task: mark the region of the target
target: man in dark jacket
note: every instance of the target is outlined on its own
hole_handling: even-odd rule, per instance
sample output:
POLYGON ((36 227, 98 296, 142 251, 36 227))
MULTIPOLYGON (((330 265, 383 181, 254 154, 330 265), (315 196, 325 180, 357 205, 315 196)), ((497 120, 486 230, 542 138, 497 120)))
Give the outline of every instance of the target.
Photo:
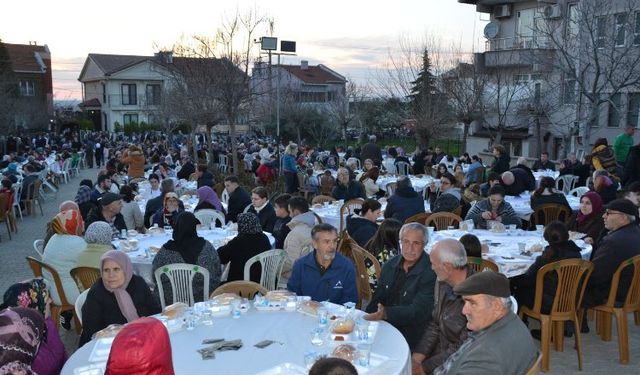
POLYGON ((376 136, 372 134, 369 138, 369 142, 362 146, 361 155, 361 160, 363 161, 367 159, 371 159, 376 166, 380 167, 382 159, 381 149, 375 144, 376 140, 376 136))
POLYGON ((629 185, 634 182, 640 181, 640 143, 630 148, 624 168, 621 182, 624 187, 629 185))
POLYGON ((528 175, 526 171, 520 168, 513 168, 506 172, 501 175, 502 185, 504 186, 506 195, 514 196, 518 196, 525 191, 531 191, 535 190, 536 186, 536 182, 528 175))
POLYGON ((176 175, 178 179, 183 179, 188 180, 191 174, 195 172, 195 167, 193 163, 191 161, 189 157, 185 156, 183 156, 181 162, 182 160, 182 165, 180 170, 176 175))
MULTIPOLYGON (((175 188, 174 183, 172 179, 163 179, 160 185, 161 195, 154 198, 148 200, 145 207, 144 220, 144 224, 147 228, 151 226, 151 218, 159 209, 163 207, 165 195, 169 192, 174 192, 175 188)), ((184 211, 184 203, 180 200, 177 202, 179 203, 180 211, 184 211)))
POLYGON ((251 197, 246 190, 239 186, 239 181, 237 177, 233 175, 226 177, 224 181, 225 188, 229 194, 228 206, 226 218, 227 223, 228 221, 236 222, 238 214, 242 213, 247 206, 251 204, 251 197))
POLYGON ((432 269, 430 260, 424 251, 424 247, 428 240, 427 228, 419 223, 404 224, 400 231, 401 253, 384 264, 376 289, 369 304, 366 309, 367 314, 364 318, 372 321, 385 320, 399 330, 403 335, 412 351, 416 346, 430 320, 434 302, 434 289, 436 281, 436 275, 432 269))
MULTIPOLYGON (((604 303, 609 293, 612 276, 623 261, 640 254, 640 250, 637 245, 640 234, 640 228, 638 224, 638 208, 630 201, 626 199, 617 199, 612 201, 605 207, 604 220, 605 229, 609 231, 599 239, 592 254, 591 260, 594 266, 594 270, 588 282, 583 302, 583 308, 589 308, 604 303)), ((617 297, 617 301, 624 301, 631 279, 631 272, 624 272, 621 277, 617 297)))
POLYGON ((423 197, 413 189, 410 178, 404 176, 400 176, 397 181, 397 186, 396 190, 387 202, 387 206, 384 213, 384 218, 394 218, 404 223, 406 219, 416 214, 425 212, 423 197))
POLYGON ((555 171, 555 167, 554 163, 549 160, 549 156, 548 152, 542 152, 541 155, 540 159, 535 162, 532 169, 535 171, 543 171, 548 170, 555 171))
POLYGON ((429 256, 432 268, 437 276, 436 293, 432 319, 419 342, 412 352, 412 366, 414 375, 422 370, 429 375, 461 346, 467 337, 467 319, 462 313, 464 302, 461 296, 453 293, 453 288, 474 272, 467 266, 467 258, 465 248, 457 239, 446 239, 438 242, 433 246, 429 256))
POLYGON ((364 190, 361 183, 354 181, 356 180, 351 179, 349 171, 347 168, 339 168, 337 172, 337 178, 336 185, 332 191, 332 195, 335 199, 347 201, 351 199, 360 198, 366 199, 364 190))
POLYGON ((111 225, 113 237, 117 237, 119 235, 120 231, 127 228, 126 224, 122 215, 120 212, 123 205, 121 195, 108 192, 105 192, 98 200, 99 205, 89 213, 85 226, 87 227, 92 223, 98 221, 104 221, 111 225))
POLYGON ((432 213, 443 212, 452 212, 460 206, 461 202, 461 194, 460 189, 454 187, 457 182, 454 176, 447 171, 441 178, 440 194, 436 194, 436 188, 435 183, 432 182, 430 189, 431 194, 429 198, 431 211, 432 213))

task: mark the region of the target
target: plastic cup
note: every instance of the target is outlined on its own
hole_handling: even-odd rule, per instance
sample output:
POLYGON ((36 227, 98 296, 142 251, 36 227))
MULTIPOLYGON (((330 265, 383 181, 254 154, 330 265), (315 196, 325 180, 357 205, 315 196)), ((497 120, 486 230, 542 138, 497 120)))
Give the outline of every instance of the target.
POLYGON ((536 231, 539 233, 543 233, 544 229, 544 225, 536 225, 536 231))
POLYGON ((357 347, 357 364, 360 366, 364 367, 368 367, 370 363, 371 345, 369 344, 358 344, 357 347))
POLYGON ((368 341, 369 337, 369 322, 362 320, 357 322, 356 332, 357 334, 358 340, 364 342, 368 341))
POLYGON ((325 308, 321 308, 317 310, 318 322, 319 325, 322 326, 326 326, 328 323, 328 312, 325 308))
POLYGON ((521 253, 525 251, 526 247, 526 243, 520 242, 518 244, 519 253, 520 251, 521 253))

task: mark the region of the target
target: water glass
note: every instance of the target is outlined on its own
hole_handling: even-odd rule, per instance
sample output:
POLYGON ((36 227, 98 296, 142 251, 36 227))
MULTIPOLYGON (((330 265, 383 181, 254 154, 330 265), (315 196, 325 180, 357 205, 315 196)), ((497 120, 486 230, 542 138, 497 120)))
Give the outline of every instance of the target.
POLYGON ((322 337, 324 332, 322 328, 317 328, 312 331, 312 334, 311 343, 316 346, 321 346, 325 343, 322 337))
POLYGON ((240 304, 241 304, 239 300, 233 300, 231 303, 232 312, 232 316, 235 320, 236 319, 240 318, 241 314, 240 304))
POLYGON ((541 234, 542 233, 544 232, 544 225, 536 225, 536 232, 541 234))
POLYGON ((186 329, 189 330, 194 330, 196 325, 196 318, 192 312, 191 311, 187 314, 186 319, 186 329))
POLYGON ((326 326, 328 323, 328 311, 324 308, 320 308, 317 310, 318 322, 320 326, 326 326))
POLYGON ((525 252, 526 247, 526 243, 520 242, 519 241, 518 246, 519 252, 521 253, 525 252))
POLYGON ((208 310, 203 311, 202 315, 200 320, 203 325, 208 326, 213 325, 213 315, 212 311, 207 309, 208 310))
POLYGON ((369 344, 358 344, 357 347, 357 362, 356 360, 357 365, 364 367, 368 367, 370 363, 371 345, 369 344))
POLYGON ((356 331, 357 335, 359 341, 365 342, 369 340, 369 322, 368 322, 364 320, 359 320, 357 323, 356 331))
POLYGON ((318 358, 318 353, 314 351, 308 351, 304 353, 304 360, 306 369, 309 370, 314 365, 318 358))

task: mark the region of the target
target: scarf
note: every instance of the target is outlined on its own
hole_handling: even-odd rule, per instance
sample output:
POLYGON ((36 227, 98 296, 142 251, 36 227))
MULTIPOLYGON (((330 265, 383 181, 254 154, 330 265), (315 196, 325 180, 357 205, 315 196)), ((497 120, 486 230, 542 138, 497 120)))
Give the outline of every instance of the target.
POLYGON ((106 290, 114 294, 119 308, 124 317, 130 322, 139 318, 136 308, 130 295, 126 290, 133 276, 132 264, 128 255, 123 252, 115 250, 111 250, 102 255, 101 259, 100 268, 102 271, 105 260, 110 260, 118 264, 124 273, 125 281, 123 285, 115 289, 110 288, 104 282, 103 284, 106 290))
POLYGON ((75 197, 75 202, 79 205, 90 201, 91 199, 91 188, 87 187, 89 186, 80 186, 75 197))
POLYGON ((44 316, 47 302, 49 298, 49 292, 44 280, 37 278, 29 281, 14 284, 8 288, 3 297, 3 302, 0 306, 0 310, 10 307, 22 307, 36 309, 44 316))
POLYGON ((75 235, 81 236, 84 231, 84 222, 81 215, 79 211, 74 209, 66 210, 59 213, 55 216, 51 223, 51 227, 54 233, 62 235, 62 234, 75 235))
POLYGON ((237 220, 238 226, 238 230, 239 234, 254 234, 263 233, 262 228, 259 219, 255 214, 247 212, 248 213, 243 213, 239 214, 237 220))
POLYGON ((580 199, 581 201, 585 197, 589 199, 591 203, 592 207, 592 211, 589 215, 584 215, 579 209, 577 214, 576 221, 580 225, 594 218, 602 215, 603 206, 602 199, 599 194, 593 191, 589 191, 583 195, 580 199))
POLYGON ((77 203, 73 201, 68 200, 63 202, 59 205, 59 212, 65 211, 68 210, 79 210, 79 207, 77 203))
POLYGON ((96 221, 89 225, 90 226, 86 229, 84 238, 87 243, 90 243, 106 245, 111 245, 112 235, 112 229, 109 223, 102 221, 96 221))
POLYGON ((167 200, 172 198, 178 200, 179 202, 179 198, 177 194, 172 192, 168 192, 170 193, 166 193, 163 199, 163 222, 166 227, 168 225, 175 229, 174 226, 173 216, 178 214, 180 211, 179 205, 175 212, 169 212, 166 207, 167 207, 167 200))
POLYGON ((178 214, 175 220, 175 226, 171 239, 162 246, 166 249, 180 253, 185 262, 191 264, 197 264, 198 257, 205 244, 205 240, 197 235, 196 226, 199 222, 191 212, 183 212, 178 214))
POLYGON ((221 203, 216 193, 213 189, 208 186, 203 186, 197 189, 197 193, 200 201, 203 202, 207 202, 213 206, 218 210, 222 212, 223 208, 221 203))
POLYGON ((16 307, 3 310, 0 314, 0 374, 10 374, 16 372, 23 372, 28 375, 36 375, 30 367, 37 353, 41 342, 45 336, 45 321, 43 315, 31 308, 16 307))

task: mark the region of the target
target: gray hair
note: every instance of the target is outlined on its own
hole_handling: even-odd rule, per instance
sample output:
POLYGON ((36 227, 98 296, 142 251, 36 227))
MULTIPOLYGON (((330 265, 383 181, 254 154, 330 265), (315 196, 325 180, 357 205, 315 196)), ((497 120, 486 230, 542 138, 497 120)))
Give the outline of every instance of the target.
POLYGON ((636 220, 636 216, 627 214, 626 215, 630 223, 634 223, 636 220))
POLYGON ((526 158, 524 157, 519 157, 517 160, 517 164, 519 165, 523 165, 527 166, 527 162, 528 163, 526 158))
POLYGON ((458 269, 464 269, 467 265, 467 258, 466 251, 463 245, 460 241, 453 239, 445 239, 437 242, 434 246, 434 249, 437 245, 439 260, 443 263, 447 263, 458 269))
MULTIPOLYGON (((512 308, 512 301, 510 297, 498 297, 489 295, 485 295, 487 299, 487 300, 490 304, 493 300, 498 300, 505 310, 510 311, 512 308)), ((488 271, 486 272, 490 272, 492 271, 488 271)))
POLYGON ((427 227, 419 223, 410 223, 404 224, 401 228, 399 232, 399 237, 401 241, 405 233, 409 231, 418 231, 422 232, 424 243, 427 244, 429 240, 428 230, 427 227))

